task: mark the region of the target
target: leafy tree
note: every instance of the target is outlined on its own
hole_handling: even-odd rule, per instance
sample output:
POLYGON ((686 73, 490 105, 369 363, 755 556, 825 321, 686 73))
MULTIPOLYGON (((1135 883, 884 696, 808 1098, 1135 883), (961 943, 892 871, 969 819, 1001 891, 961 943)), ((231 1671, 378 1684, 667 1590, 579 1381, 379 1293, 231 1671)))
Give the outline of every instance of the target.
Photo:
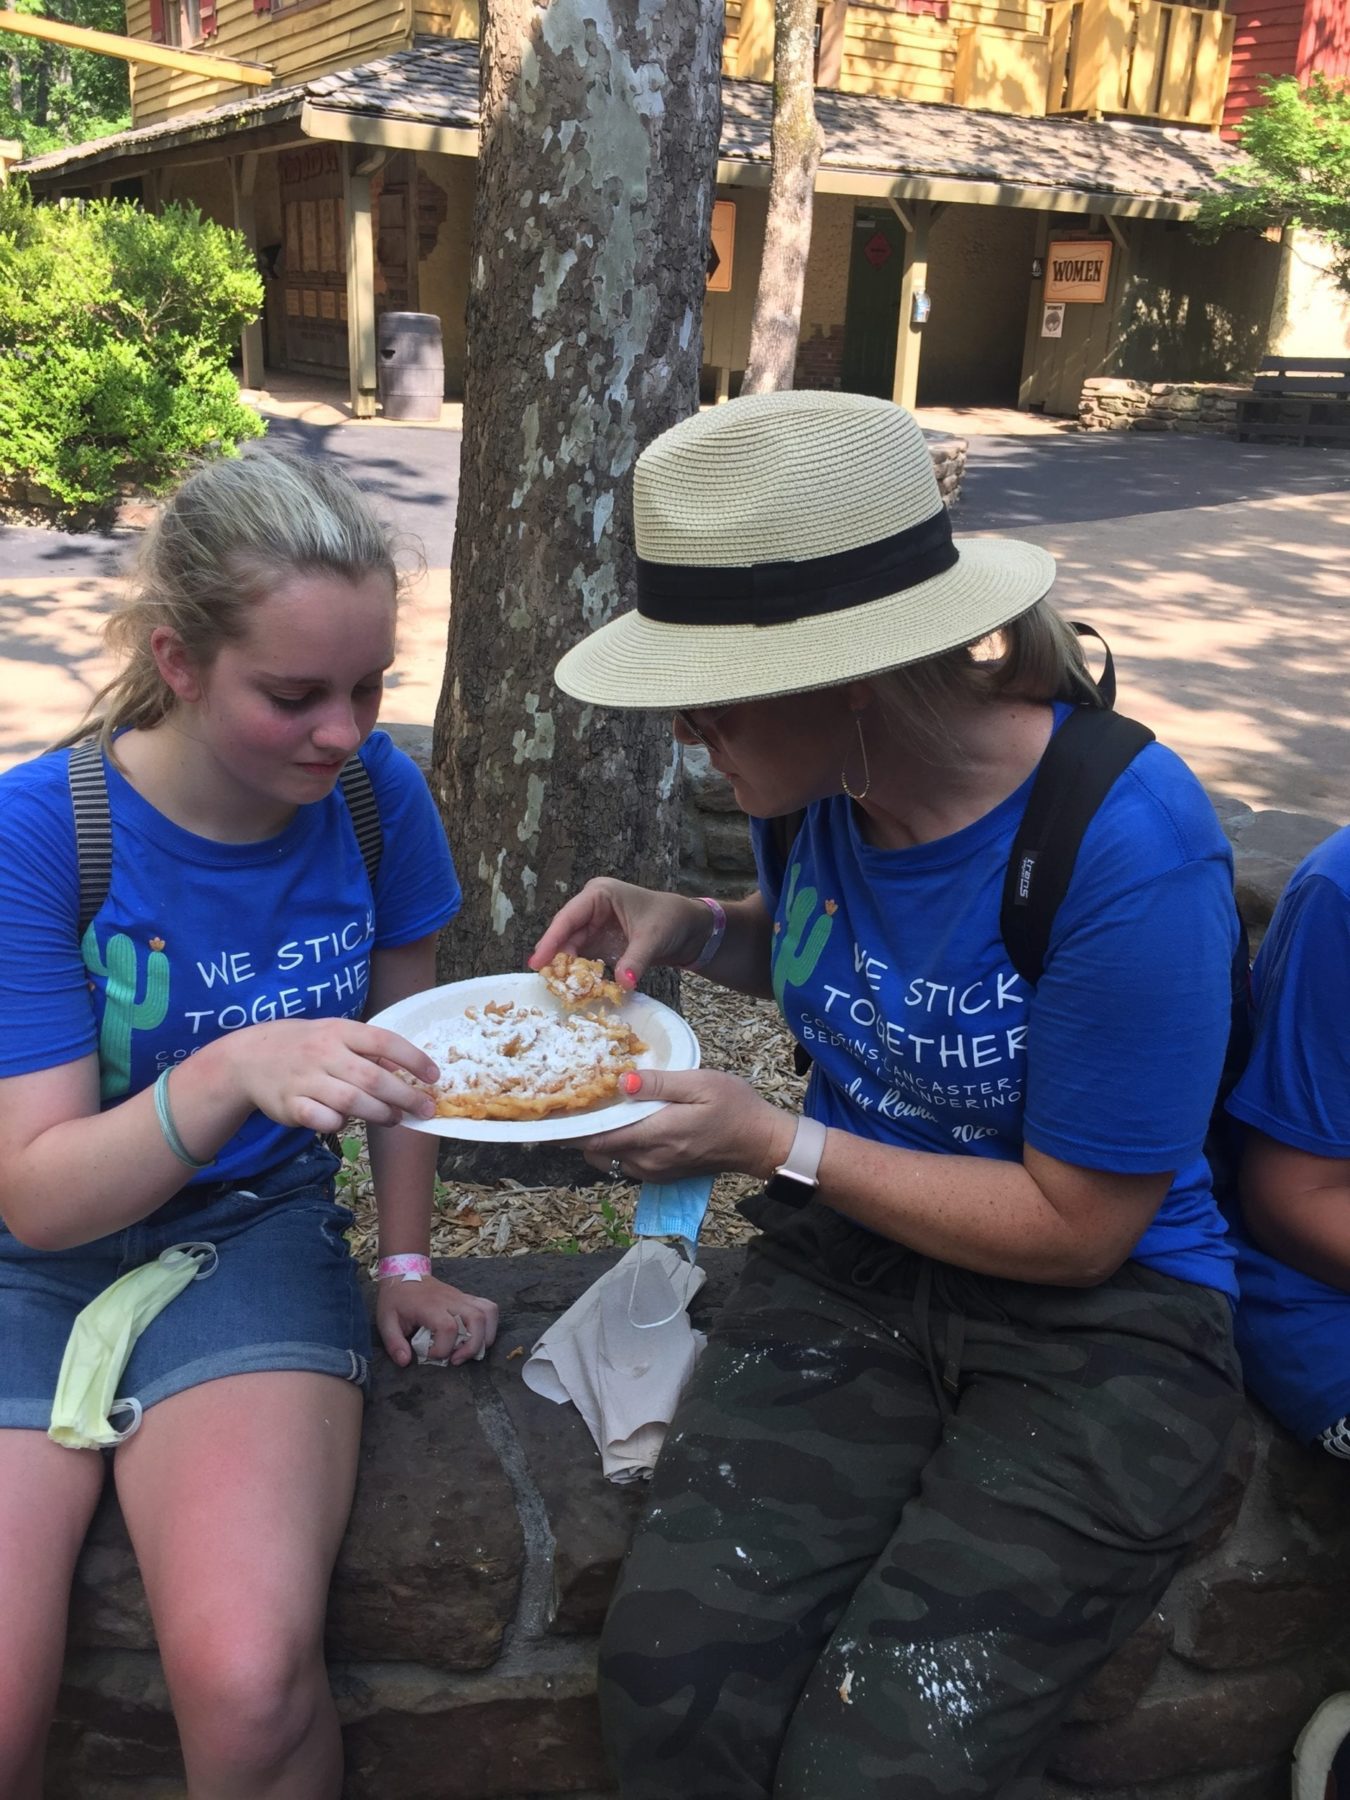
MULTIPOLYGON (((9 32, 0 32, 0 46, 9 79, 0 87, 0 136, 20 139, 27 155, 36 155, 125 129, 130 123, 128 64, 119 59, 9 32)), ((13 11, 120 34, 126 33, 124 0, 6 0, 13 11)))
POLYGON ((252 255, 240 234, 203 219, 194 207, 171 206, 155 216, 124 200, 57 207, 34 205, 23 183, 0 190, 0 478, 14 490, 37 489, 78 517, 104 510, 128 487, 156 490, 172 483, 197 456, 236 453, 238 444, 264 430, 256 415, 240 404, 228 357, 243 328, 262 307, 262 286, 252 255))
POLYGON ((1205 197, 1196 227, 1207 236, 1238 228, 1301 227, 1321 234, 1333 246, 1332 273, 1339 287, 1350 293, 1350 87, 1316 74, 1304 89, 1289 77, 1264 82, 1265 102, 1248 112, 1237 128, 1243 160, 1225 179, 1225 191, 1205 197))

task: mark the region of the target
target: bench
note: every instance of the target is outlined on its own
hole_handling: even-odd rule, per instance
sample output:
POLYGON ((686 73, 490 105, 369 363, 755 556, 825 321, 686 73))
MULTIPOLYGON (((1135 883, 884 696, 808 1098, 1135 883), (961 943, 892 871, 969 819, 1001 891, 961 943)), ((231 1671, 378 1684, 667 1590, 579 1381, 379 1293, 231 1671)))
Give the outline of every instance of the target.
POLYGON ((1237 401, 1237 440, 1277 438, 1303 445, 1311 443, 1350 443, 1350 357, 1271 356, 1264 357, 1252 384, 1251 394, 1237 401))

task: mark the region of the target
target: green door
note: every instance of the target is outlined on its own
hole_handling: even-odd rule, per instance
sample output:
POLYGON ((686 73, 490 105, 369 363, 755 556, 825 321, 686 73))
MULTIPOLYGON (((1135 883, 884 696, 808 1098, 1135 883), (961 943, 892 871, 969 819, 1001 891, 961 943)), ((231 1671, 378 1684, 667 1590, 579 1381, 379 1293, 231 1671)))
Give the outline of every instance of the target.
POLYGON ((892 397, 906 233, 889 206, 862 206, 855 208, 841 373, 843 389, 888 399, 892 397))

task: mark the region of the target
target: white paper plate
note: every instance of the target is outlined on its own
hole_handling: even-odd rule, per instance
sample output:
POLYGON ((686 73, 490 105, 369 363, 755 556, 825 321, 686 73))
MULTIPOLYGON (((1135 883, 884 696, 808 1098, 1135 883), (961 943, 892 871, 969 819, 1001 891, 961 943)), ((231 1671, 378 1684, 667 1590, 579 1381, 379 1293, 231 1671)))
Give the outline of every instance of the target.
MULTIPOLYGON (((444 1019, 492 1000, 534 1005, 563 1012, 536 973, 518 972, 451 983, 413 995, 376 1014, 369 1023, 397 1032, 421 1048, 421 1039, 435 1030, 444 1019)), ((582 1137, 632 1124, 660 1109, 664 1102, 615 1099, 575 1112, 534 1120, 483 1120, 460 1118, 406 1119, 402 1122, 414 1130, 460 1139, 494 1142, 543 1142, 582 1137)), ((690 1070, 699 1067, 700 1053, 696 1038, 686 1021, 669 1006, 637 993, 623 1005, 622 1016, 649 1048, 635 1060, 639 1069, 690 1070)))

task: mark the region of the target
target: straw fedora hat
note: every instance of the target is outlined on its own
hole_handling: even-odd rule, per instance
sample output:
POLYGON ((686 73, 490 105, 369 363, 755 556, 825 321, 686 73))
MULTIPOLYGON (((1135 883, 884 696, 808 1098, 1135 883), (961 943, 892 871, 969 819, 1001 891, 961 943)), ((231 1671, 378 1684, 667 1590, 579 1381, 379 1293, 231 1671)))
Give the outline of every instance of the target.
POLYGON ((601 627, 562 657, 554 676, 564 692, 587 703, 617 708, 669 710, 734 702, 836 685, 979 640, 1032 607, 1053 585, 1055 562, 1041 547, 999 538, 953 539, 926 441, 910 412, 887 401, 856 395, 805 389, 748 396, 687 418, 654 440, 636 461, 633 498, 637 559, 637 606, 601 627))

